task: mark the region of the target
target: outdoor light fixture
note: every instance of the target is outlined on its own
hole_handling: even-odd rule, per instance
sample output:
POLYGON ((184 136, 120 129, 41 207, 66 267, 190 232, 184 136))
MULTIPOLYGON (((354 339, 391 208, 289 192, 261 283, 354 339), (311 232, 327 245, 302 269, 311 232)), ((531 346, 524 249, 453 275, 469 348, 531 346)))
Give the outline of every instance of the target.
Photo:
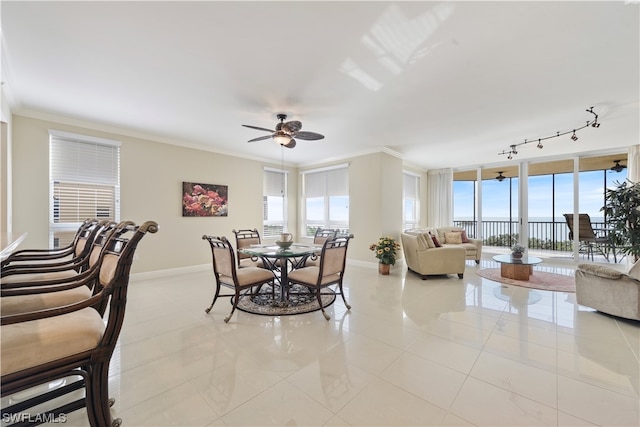
MULTIPOLYGON (((592 127, 596 128, 600 127, 600 123, 598 121, 598 116, 593 110, 594 106, 586 110, 586 111, 594 115, 594 119, 586 122, 586 124, 578 128, 568 131, 562 132, 558 131, 555 135, 539 138, 536 147, 541 150, 544 147, 541 141, 556 138, 561 136, 571 134, 571 140, 575 141, 579 140, 576 132, 588 127, 592 127)), ((523 145, 536 141, 535 140, 531 140, 525 139, 524 142, 510 145, 509 150, 504 150, 497 155, 506 155, 509 160, 513 159, 513 155, 517 155, 518 153, 517 147, 523 145)))

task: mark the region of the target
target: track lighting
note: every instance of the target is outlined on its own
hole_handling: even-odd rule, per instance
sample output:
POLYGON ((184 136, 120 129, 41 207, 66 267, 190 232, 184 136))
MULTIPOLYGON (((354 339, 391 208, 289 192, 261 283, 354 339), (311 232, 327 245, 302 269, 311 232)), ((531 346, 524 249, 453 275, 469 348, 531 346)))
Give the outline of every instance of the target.
MULTIPOLYGON (((598 121, 598 116, 593 110, 594 107, 587 109, 586 111, 594 115, 594 119, 591 121, 586 121, 586 124, 578 128, 569 131, 563 132, 558 131, 555 135, 548 136, 543 138, 539 138, 536 147, 541 150, 544 147, 542 141, 550 139, 559 137, 565 135, 571 134, 571 140, 576 141, 578 140, 577 131, 581 130, 588 127, 592 127, 596 128, 600 127, 600 123, 598 121)), ((519 154, 518 153, 517 147, 523 145, 536 141, 534 140, 531 141, 525 138, 524 142, 510 145, 510 149, 497 153, 500 155, 507 155, 509 160, 513 159, 513 155, 519 154)))
POLYGON ((577 137, 575 132, 577 131, 573 130, 573 136, 572 134, 571 138, 573 141, 577 141, 578 139, 578 137, 577 137))

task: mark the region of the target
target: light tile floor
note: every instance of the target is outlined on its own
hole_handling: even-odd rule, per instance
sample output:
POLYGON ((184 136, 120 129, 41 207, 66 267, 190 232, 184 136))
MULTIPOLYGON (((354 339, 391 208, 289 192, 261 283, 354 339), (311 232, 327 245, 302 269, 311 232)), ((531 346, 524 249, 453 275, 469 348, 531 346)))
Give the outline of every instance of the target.
MULTIPOLYGON (((209 315, 203 313, 213 296, 212 274, 209 270, 178 276, 131 281, 126 319, 111 368, 110 393, 117 400, 112 412, 127 426, 483 426, 549 425, 554 426, 640 426, 640 322, 623 321, 577 305, 574 294, 549 292, 499 284, 475 275, 478 268, 497 267, 488 257, 478 266, 469 260, 463 280, 454 275, 423 280, 399 266, 388 276, 379 276, 375 270, 348 264, 344 288, 352 308, 348 312, 339 297, 328 310, 332 320, 326 322, 320 312, 294 316, 268 317, 236 311, 229 324, 222 322, 230 307, 228 298, 219 301, 209 315)), ((573 275, 573 264, 545 262, 545 271, 573 275)), ((71 415, 65 425, 87 426, 84 410, 71 415)))

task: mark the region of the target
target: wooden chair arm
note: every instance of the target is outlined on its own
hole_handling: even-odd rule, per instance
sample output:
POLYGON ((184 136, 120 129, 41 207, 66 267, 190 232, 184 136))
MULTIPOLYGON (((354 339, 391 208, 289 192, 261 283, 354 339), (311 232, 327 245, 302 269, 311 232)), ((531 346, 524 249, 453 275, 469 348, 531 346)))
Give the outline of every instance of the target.
POLYGON ((88 307, 92 307, 96 306, 109 296, 110 292, 110 288, 106 288, 97 294, 89 298, 82 301, 64 306, 31 312, 12 315, 2 316, 0 318, 0 325, 6 325, 24 322, 53 317, 74 312, 88 307))

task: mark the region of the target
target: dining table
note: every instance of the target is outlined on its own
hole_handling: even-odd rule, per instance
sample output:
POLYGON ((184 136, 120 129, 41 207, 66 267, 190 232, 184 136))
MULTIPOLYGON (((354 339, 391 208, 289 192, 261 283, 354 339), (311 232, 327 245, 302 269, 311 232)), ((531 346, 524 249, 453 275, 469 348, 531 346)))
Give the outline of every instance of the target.
POLYGON ((310 257, 316 257, 322 250, 323 245, 317 244, 311 244, 293 243, 288 248, 283 248, 275 244, 257 244, 238 249, 238 252, 258 258, 262 259, 265 267, 275 272, 280 272, 279 277, 276 276, 280 284, 279 301, 276 302, 280 305, 287 305, 289 297, 289 290, 288 275, 289 269, 293 270, 304 266, 306 260, 310 257))

